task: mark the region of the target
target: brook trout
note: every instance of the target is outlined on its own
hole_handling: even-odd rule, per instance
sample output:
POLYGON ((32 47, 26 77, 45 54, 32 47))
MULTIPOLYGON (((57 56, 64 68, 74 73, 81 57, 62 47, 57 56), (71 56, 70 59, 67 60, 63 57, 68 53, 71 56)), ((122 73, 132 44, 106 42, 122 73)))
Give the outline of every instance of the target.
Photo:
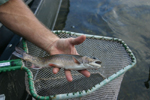
POLYGON ((78 55, 60 54, 52 55, 45 57, 35 57, 28 54, 20 48, 16 47, 15 50, 17 50, 13 52, 13 56, 14 55, 26 61, 28 61, 35 65, 36 66, 38 66, 40 68, 46 67, 57 66, 59 68, 69 69, 72 70, 76 70, 91 69, 97 69, 101 67, 101 61, 99 60, 90 58, 90 57, 78 55))

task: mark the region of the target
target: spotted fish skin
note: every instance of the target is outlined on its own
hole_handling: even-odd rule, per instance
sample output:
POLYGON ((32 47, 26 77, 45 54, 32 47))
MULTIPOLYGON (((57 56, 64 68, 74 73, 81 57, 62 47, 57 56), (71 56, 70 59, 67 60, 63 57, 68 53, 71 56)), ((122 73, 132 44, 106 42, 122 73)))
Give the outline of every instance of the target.
POLYGON ((78 55, 60 54, 52 55, 45 57, 35 57, 28 54, 20 48, 16 47, 15 50, 17 50, 13 52, 13 56, 14 55, 26 61, 28 61, 35 65, 36 66, 40 67, 41 68, 48 67, 52 67, 49 65, 54 65, 58 67, 59 68, 69 69, 72 70, 76 70, 91 69, 97 69, 101 67, 101 61, 99 60, 90 58, 90 57, 78 55))

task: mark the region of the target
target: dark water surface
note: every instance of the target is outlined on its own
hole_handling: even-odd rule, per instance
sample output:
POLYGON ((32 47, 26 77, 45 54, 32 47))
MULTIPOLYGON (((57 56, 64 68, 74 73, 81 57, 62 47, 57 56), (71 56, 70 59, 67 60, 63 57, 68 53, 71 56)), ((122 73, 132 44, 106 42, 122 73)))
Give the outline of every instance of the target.
POLYGON ((119 94, 118 99, 119 100, 150 100, 150 90, 148 81, 150 64, 150 1, 148 0, 77 0, 64 0, 62 4, 61 8, 55 29, 59 30, 58 29, 83 33, 90 34, 94 34, 98 35, 115 37, 120 38, 125 41, 131 49, 135 55, 137 59, 137 65, 126 73, 123 80, 119 94))

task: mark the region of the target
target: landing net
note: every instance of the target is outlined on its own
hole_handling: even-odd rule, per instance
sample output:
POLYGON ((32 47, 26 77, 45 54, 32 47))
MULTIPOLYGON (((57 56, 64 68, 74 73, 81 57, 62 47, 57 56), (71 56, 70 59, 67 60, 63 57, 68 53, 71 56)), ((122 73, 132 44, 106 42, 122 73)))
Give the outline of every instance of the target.
MULTIPOLYGON (((42 97, 48 97, 52 99, 59 99, 80 100, 97 100, 95 99, 102 100, 116 100, 118 95, 121 83, 125 72, 136 64, 136 60, 134 56, 131 51, 124 42, 120 39, 108 37, 99 36, 91 35, 86 35, 86 40, 81 44, 76 46, 76 48, 79 54, 83 56, 88 56, 97 58, 101 60, 102 62, 102 66, 100 69, 96 70, 88 70, 91 74, 91 75, 88 79, 77 71, 71 71, 73 79, 73 81, 72 82, 68 82, 66 78, 64 73, 64 69, 60 69, 59 73, 57 74, 53 74, 52 72, 52 68, 48 68, 38 69, 40 70, 30 68, 31 64, 32 63, 26 62, 25 61, 25 66, 29 68, 33 75, 33 81, 34 85, 32 89, 29 89, 29 84, 27 75, 26 73, 25 81, 26 85, 26 89, 30 95, 30 90, 32 90, 33 89, 37 96, 42 97)), ((28 53, 34 56, 44 57, 49 55, 44 51, 31 43, 27 41, 27 45, 28 53)), ((83 34, 73 32, 63 31, 54 31, 60 38, 77 37, 81 35, 83 34)))

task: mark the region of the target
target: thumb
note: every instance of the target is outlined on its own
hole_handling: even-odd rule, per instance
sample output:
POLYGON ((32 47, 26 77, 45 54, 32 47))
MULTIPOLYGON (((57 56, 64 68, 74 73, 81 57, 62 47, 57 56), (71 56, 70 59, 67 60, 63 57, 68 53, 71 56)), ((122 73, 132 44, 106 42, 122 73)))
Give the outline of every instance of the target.
POLYGON ((86 37, 85 35, 82 35, 76 38, 72 38, 70 41, 71 44, 73 45, 77 45, 83 43, 85 41, 86 37))

